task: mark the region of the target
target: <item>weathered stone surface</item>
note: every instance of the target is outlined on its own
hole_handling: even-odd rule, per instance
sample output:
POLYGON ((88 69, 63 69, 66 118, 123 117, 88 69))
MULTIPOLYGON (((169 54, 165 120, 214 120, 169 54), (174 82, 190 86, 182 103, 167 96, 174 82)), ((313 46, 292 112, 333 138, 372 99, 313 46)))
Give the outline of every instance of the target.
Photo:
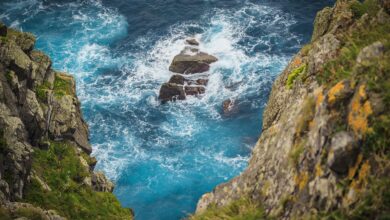
POLYGON ((328 165, 330 169, 339 174, 346 174, 350 166, 354 165, 358 152, 358 146, 355 139, 352 134, 347 132, 343 131, 334 135, 331 140, 331 148, 327 160, 328 165))
POLYGON ((168 101, 183 100, 185 99, 185 96, 184 87, 185 86, 172 83, 164 83, 161 87, 159 94, 159 98, 163 103, 168 101))
POLYGON ((104 192, 112 192, 114 189, 114 184, 106 178, 104 174, 101 172, 94 172, 94 173, 91 180, 94 190, 104 192))
POLYGON ((30 78, 34 80, 35 83, 33 84, 37 85, 41 85, 45 79, 46 75, 46 74, 49 70, 51 66, 51 61, 49 57, 42 52, 41 51, 33 50, 32 52, 31 50, 30 57, 31 59, 34 63, 32 69, 30 78))
POLYGON ((205 93, 205 88, 202 86, 186 86, 184 87, 185 93, 186 95, 197 96, 201 94, 205 93))
POLYGON ((195 55, 180 54, 174 57, 174 58, 169 68, 170 71, 177 73, 185 74, 200 73, 208 71, 210 67, 209 64, 210 64, 219 60, 215 57, 211 55, 201 52, 200 52, 195 55))

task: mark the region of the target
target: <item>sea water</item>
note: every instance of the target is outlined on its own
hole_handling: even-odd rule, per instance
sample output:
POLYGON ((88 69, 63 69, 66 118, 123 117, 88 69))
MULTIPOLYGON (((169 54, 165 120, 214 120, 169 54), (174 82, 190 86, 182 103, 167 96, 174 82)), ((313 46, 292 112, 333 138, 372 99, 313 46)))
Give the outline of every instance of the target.
POLYGON ((305 44, 309 42, 316 12, 334 1, 286 0, 123 0, 0 0, 0 20, 15 28, 34 33, 37 37, 36 47, 51 56, 54 69, 68 72, 76 78, 78 96, 81 101, 83 114, 90 128, 93 155, 99 160, 96 169, 104 172, 116 185, 115 194, 123 206, 134 208, 136 219, 144 220, 159 219, 175 220, 182 218, 193 212, 201 195, 212 190, 217 184, 227 181, 245 169, 252 149, 261 133, 262 116, 273 82, 294 54, 305 44), (171 74, 168 69, 171 59, 182 50, 186 37, 194 37, 200 41, 200 49, 219 58, 207 73, 209 81, 204 95, 162 105, 158 100, 158 94, 161 84, 169 80, 171 74), (238 112, 231 115, 223 115, 222 101, 229 99, 236 100, 238 112))

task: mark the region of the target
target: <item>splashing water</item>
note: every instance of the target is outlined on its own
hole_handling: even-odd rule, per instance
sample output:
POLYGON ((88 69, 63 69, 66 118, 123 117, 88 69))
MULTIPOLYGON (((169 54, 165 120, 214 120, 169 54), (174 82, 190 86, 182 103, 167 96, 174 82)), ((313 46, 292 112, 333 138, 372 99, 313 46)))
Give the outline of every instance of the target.
POLYGON ((0 19, 13 27, 32 32, 38 36, 36 47, 48 53, 53 60, 54 68, 72 73, 77 81, 77 91, 82 104, 83 113, 90 127, 94 155, 98 160, 97 169, 102 171, 117 184, 114 192, 124 206, 134 208, 137 219, 179 219, 194 211, 197 201, 202 194, 211 190, 218 184, 238 175, 246 166, 251 151, 261 131, 261 116, 274 79, 280 73, 291 56, 308 40, 315 11, 330 2, 315 3, 302 9, 307 17, 295 14, 285 8, 301 7, 302 2, 284 2, 280 3, 249 1, 185 1, 181 3, 167 3, 136 0, 126 2, 117 0, 104 2, 89 0, 68 1, 21 0, 0 2, 0 19), (201 42, 200 49, 219 58, 208 72, 209 82, 204 95, 198 98, 189 96, 187 100, 161 105, 157 99, 159 87, 173 75, 168 70, 170 60, 184 48, 184 40, 189 36, 194 36, 201 42), (222 102, 229 98, 237 100, 239 113, 228 117, 222 115, 222 102))

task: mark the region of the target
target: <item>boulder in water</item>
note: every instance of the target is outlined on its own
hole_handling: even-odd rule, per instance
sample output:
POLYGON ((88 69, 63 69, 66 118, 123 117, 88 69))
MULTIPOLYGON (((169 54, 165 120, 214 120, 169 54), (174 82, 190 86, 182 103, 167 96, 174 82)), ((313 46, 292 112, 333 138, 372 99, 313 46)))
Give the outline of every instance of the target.
POLYGON ((187 74, 200 73, 208 71, 210 67, 210 64, 219 60, 215 57, 206 53, 202 52, 197 53, 194 55, 187 54, 182 52, 178 55, 175 56, 169 68, 169 70, 176 73, 187 74))
POLYGON ((191 39, 186 39, 186 43, 190 44, 188 45, 198 46, 199 44, 199 42, 194 38, 189 38, 191 39))
POLYGON ((185 94, 188 95, 197 96, 201 94, 205 93, 205 88, 202 86, 185 86, 185 94))
POLYGON ((235 100, 230 98, 226 100, 223 103, 223 112, 225 116, 231 116, 233 114, 238 112, 238 107, 235 100))
POLYGON ((159 94, 159 99, 164 103, 168 101, 183 100, 186 98, 184 90, 183 85, 181 85, 173 83, 164 83, 161 87, 159 94))

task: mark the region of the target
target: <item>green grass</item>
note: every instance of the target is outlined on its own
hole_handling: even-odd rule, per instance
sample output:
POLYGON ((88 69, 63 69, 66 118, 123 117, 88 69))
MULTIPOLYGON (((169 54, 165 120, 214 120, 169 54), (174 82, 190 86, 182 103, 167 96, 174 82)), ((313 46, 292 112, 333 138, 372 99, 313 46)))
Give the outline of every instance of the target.
POLYGON ((48 94, 47 93, 49 89, 50 91, 51 85, 48 81, 44 81, 42 85, 37 86, 36 91, 36 95, 39 101, 42 101, 40 102, 46 103, 47 101, 47 96, 48 94))
POLYGON ((265 219, 265 215, 264 210, 259 202, 253 201, 247 198, 241 198, 240 200, 234 201, 228 205, 223 207, 216 207, 215 205, 209 208, 203 213, 199 215, 196 215, 189 217, 189 220, 260 220, 265 219))
POLYGON ((57 73, 55 79, 54 84, 54 88, 53 86, 54 93, 56 96, 61 97, 65 95, 73 95, 72 89, 72 85, 73 86, 71 81, 63 78, 64 77, 60 77, 57 73))
POLYGON ((306 71, 306 64, 304 64, 291 71, 289 75, 288 76, 288 77, 286 84, 287 88, 291 89, 293 86, 294 81, 303 73, 306 71))
POLYGON ((52 191, 45 191, 34 178, 26 188, 25 197, 25 201, 46 209, 51 209, 55 210, 61 215, 71 219, 131 219, 131 214, 129 209, 122 208, 120 204, 113 194, 102 192, 95 192, 89 187, 83 185, 81 180, 89 174, 82 165, 73 146, 69 144, 58 142, 52 142, 50 146, 49 150, 45 150, 35 149, 33 163, 33 169, 50 187, 52 191))
POLYGON ((373 16, 378 12, 380 8, 377 0, 366 0, 362 2, 361 2, 357 0, 351 4, 351 10, 354 17, 355 18, 359 18, 365 14, 367 13, 368 14, 372 16, 373 16))

